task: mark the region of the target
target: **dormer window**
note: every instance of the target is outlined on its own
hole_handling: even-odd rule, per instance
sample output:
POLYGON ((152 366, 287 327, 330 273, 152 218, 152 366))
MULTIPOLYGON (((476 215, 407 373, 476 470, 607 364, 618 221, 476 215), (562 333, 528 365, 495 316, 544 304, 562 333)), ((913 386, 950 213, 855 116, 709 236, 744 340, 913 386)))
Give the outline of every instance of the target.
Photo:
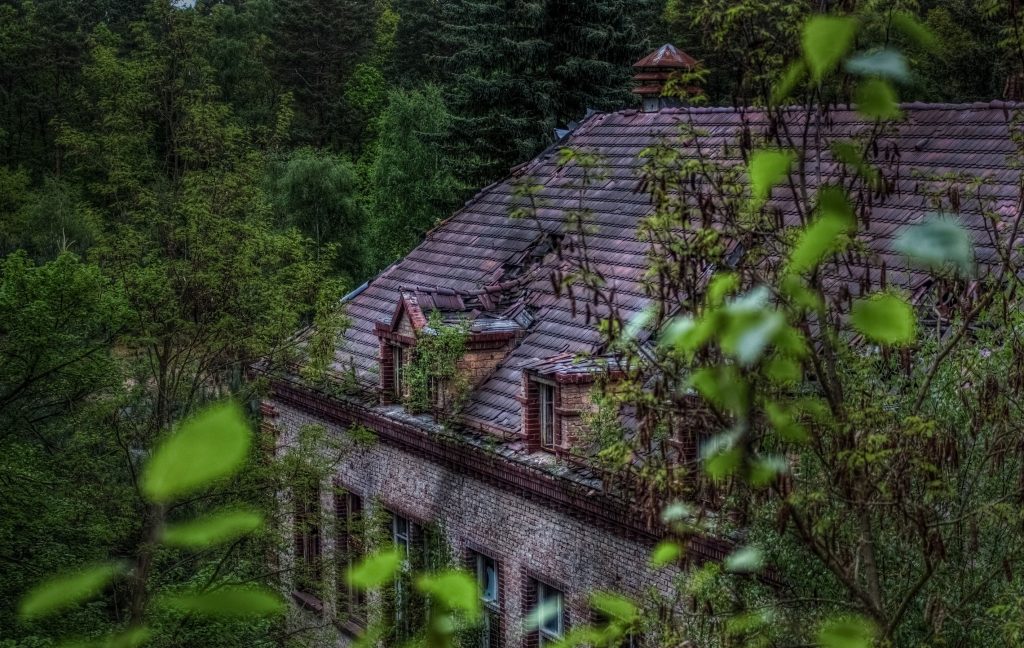
POLYGON ((404 397, 405 391, 405 351, 402 345, 398 344, 391 344, 392 351, 393 373, 393 393, 398 400, 404 397))
POLYGON ((561 435, 556 432, 555 417, 555 386, 544 382, 538 382, 538 416, 540 431, 541 445, 544 449, 553 450, 559 444, 561 435))
POLYGON ((467 390, 479 384, 490 376, 521 336, 523 328, 513 316, 487 311, 498 304, 485 293, 459 293, 439 288, 432 291, 401 289, 391 319, 374 324, 379 344, 379 392, 383 403, 401 403, 415 413, 425 412, 456 417, 467 390), (457 345, 448 333, 454 331, 459 341, 457 345))
POLYGON ((585 414, 594 411, 595 406, 591 398, 591 392, 597 380, 619 380, 623 373, 614 357, 581 358, 572 354, 564 353, 558 355, 532 361, 522 366, 522 385, 519 399, 522 404, 522 433, 529 452, 544 451, 568 457, 574 454, 574 442, 579 439, 585 414))

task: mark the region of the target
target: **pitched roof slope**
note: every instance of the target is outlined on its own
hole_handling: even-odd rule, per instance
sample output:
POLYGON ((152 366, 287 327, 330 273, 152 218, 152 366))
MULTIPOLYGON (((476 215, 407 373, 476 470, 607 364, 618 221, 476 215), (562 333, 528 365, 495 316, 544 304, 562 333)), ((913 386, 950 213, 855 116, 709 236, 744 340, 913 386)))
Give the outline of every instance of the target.
MULTIPOLYGON (((373 324, 391 317, 401 288, 444 288, 460 291, 478 291, 498 284, 515 286, 515 307, 533 314, 526 336, 495 373, 472 394, 465 415, 490 426, 513 433, 519 430, 520 367, 555 355, 593 352, 600 340, 581 303, 554 294, 550 274, 561 263, 544 243, 544 233, 564 231, 567 212, 578 208, 580 170, 559 167, 553 147, 503 181, 484 189, 462 209, 426 236, 426 241, 375 279, 347 307, 352 323, 336 356, 340 365, 354 367, 372 381, 376 376, 378 345, 373 324), (539 188, 537 220, 509 218, 510 209, 522 205, 515 188, 525 178, 539 188)), ((996 214, 1011 215, 1018 210, 1020 172, 1009 159, 1017 150, 1009 135, 1014 112, 1021 105, 994 102, 962 105, 908 104, 901 107, 906 118, 883 141, 878 156, 889 156, 897 190, 873 211, 863 239, 878 255, 844 280, 856 283, 856 273, 877 271, 884 261, 889 283, 912 289, 916 276, 889 247, 898 230, 934 210, 928 194, 939 189, 938 175, 966 174, 984 179, 982 188, 996 214)), ((730 154, 723 147, 735 144, 744 126, 756 132, 766 127, 766 117, 759 112, 725 108, 678 108, 646 113, 630 110, 591 116, 559 145, 600 154, 607 175, 585 192, 584 207, 591 212, 590 253, 617 292, 624 319, 641 311, 647 302, 640 283, 645 267, 645 246, 636 236, 637 223, 652 210, 649 197, 637 189, 641 150, 677 136, 683 124, 703 130, 701 145, 705 153, 723 159, 740 155, 734 145, 730 154)), ((825 183, 835 167, 828 149, 829 141, 862 133, 872 125, 850 109, 836 109, 822 121, 820 180, 825 183)), ((965 196, 959 211, 975 239, 979 262, 995 261, 995 252, 978 205, 965 196)), ((779 204, 787 223, 796 224, 793 208, 779 204)), ((793 110, 794 126, 802 126, 803 112, 793 110)))

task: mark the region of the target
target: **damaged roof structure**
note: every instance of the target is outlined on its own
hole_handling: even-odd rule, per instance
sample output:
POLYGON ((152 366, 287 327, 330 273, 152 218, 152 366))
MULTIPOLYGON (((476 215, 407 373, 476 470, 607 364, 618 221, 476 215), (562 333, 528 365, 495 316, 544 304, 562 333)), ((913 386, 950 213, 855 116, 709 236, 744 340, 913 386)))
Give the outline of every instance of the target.
MULTIPOLYGON (((643 152, 662 145, 737 167, 745 162, 737 142, 780 126, 764 111, 752 108, 666 106, 659 93, 639 92, 646 109, 591 114, 555 145, 482 191, 425 236, 424 242, 346 299, 348 326, 337 346, 332 373, 356 377, 361 393, 341 394, 292 376, 275 376, 263 410, 265 420, 288 437, 307 424, 322 424, 341 436, 356 425, 375 432, 378 444, 358 452, 338 469, 335 485, 365 504, 382 507, 403 524, 441 522, 456 556, 494 562, 503 603, 495 608, 494 646, 513 646, 522 638, 517 622, 526 616, 539 591, 564 594, 566 618, 589 616, 586 592, 608 587, 639 595, 650 586, 670 592, 672 572, 652 572, 646 554, 660 530, 634 514, 632 504, 604 493, 601 474, 570 458, 571 440, 585 422, 588 392, 596 377, 622 372, 596 323, 610 315, 625 323, 635 320, 655 301, 645 286, 651 248, 638 229, 655 207, 642 185, 643 152), (433 318, 467 327, 467 361, 461 368, 470 386, 455 422, 411 412, 401 405, 403 367, 433 318), (560 283, 576 264, 572 243, 580 234, 580 212, 586 212, 586 261, 615 299, 614 306, 592 299, 584 289, 560 283), (599 173, 566 163, 563 148, 598 159, 599 173)), ((892 245, 901 231, 935 211, 940 200, 952 200, 974 245, 975 262, 982 268, 998 264, 1001 231, 1020 213, 1021 176, 1013 134, 1018 104, 997 101, 959 105, 913 103, 900 106, 903 117, 874 138, 867 157, 886 166, 886 195, 871 196, 870 218, 859 224, 856 253, 824 279, 835 296, 863 294, 868 284, 896 287, 924 301, 932 275, 913 267, 892 245)), ((828 184, 843 166, 832 144, 856 140, 879 126, 850 107, 837 106, 820 115, 802 108, 782 112, 783 126, 804 134, 804 158, 812 191, 828 184)), ((662 84, 672 72, 700 64, 668 44, 636 63, 638 88, 662 84)), ((721 560, 732 546, 722 539, 692 538, 687 559, 721 560)), ((798 206, 777 194, 769 205, 780 229, 804 226, 798 206)), ((742 247, 735 247, 735 260, 742 264, 742 247)))
MULTIPOLYGON (((452 217, 430 232, 422 244, 371 282, 367 289, 347 304, 352 323, 337 351, 337 370, 352 366, 368 381, 376 380, 378 343, 373 324, 391 316, 396 300, 409 285, 429 295, 445 290, 476 296, 481 313, 507 314, 511 310, 528 311, 521 341, 488 379, 474 390, 464 414, 467 425, 500 431, 514 437, 520 428, 519 374, 524 366, 565 354, 588 356, 600 351, 600 336, 587 314, 573 306, 567 293, 556 294, 550 277, 563 262, 553 250, 542 257, 531 256, 540 236, 564 234, 566 213, 577 208, 579 172, 559 165, 552 149, 509 177, 483 190, 452 217), (540 188, 537 222, 510 218, 510 211, 518 207, 517 182, 526 177, 540 188)), ((1009 162, 1017 147, 1009 138, 1012 104, 996 102, 961 105, 908 104, 900 107, 907 118, 880 144, 898 158, 897 192, 874 209, 861 237, 873 254, 834 282, 846 282, 855 294, 862 274, 885 272, 888 284, 915 292, 927 274, 914 272, 891 245, 901 228, 920 221, 934 209, 927 190, 940 179, 957 173, 984 181, 983 193, 992 201, 989 209, 1012 215, 1019 208, 1019 172, 1009 162)), ((639 190, 640 151, 678 137, 680 125, 704 130, 704 151, 718 151, 736 141, 743 129, 758 129, 767 121, 758 111, 726 108, 674 108, 651 112, 631 110, 592 116, 561 145, 598 154, 608 174, 584 194, 594 230, 589 236, 589 252, 616 293, 625 321, 638 314, 650 303, 641 286, 648 249, 635 230, 651 209, 650 197, 639 190)), ((996 262, 997 254, 983 213, 965 205, 960 214, 973 237, 978 263, 996 262)), ((832 111, 824 142, 853 137, 871 124, 850 108, 832 111)), ((837 164, 825 147, 808 153, 812 168, 818 155, 826 169, 837 164)), ((795 212, 784 210, 789 225, 798 226, 795 212)))

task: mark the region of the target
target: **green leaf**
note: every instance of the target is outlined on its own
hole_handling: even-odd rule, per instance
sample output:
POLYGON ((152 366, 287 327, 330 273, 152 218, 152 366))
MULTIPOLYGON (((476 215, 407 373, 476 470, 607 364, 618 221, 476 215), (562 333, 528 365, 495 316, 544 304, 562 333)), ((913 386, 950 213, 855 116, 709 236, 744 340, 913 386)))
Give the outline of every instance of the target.
POLYGON ((740 285, 740 278, 738 274, 734 272, 722 272, 714 275, 708 286, 706 299, 709 306, 717 307, 723 304, 726 297, 736 291, 740 285))
POLYGON ((769 359, 764 366, 764 371, 765 375, 769 380, 778 385, 794 385, 798 383, 803 376, 803 372, 802 365, 792 358, 775 356, 769 359))
POLYGON ((726 571, 734 573, 751 573, 760 571, 763 567, 764 560, 762 551, 754 546, 740 547, 730 555, 726 557, 723 564, 726 571))
POLYGON ((439 573, 421 576, 416 583, 418 589, 429 596, 433 603, 441 605, 448 610, 465 612, 469 618, 475 619, 481 612, 480 593, 476 580, 465 572, 452 570, 439 573))
POLYGON ((862 76, 877 76, 903 83, 910 81, 910 71, 906 59, 900 52, 888 49, 865 54, 861 54, 851 58, 847 61, 845 67, 848 72, 862 76))
POLYGON ((598 591, 591 594, 591 604, 593 609, 603 614, 609 619, 613 620, 626 624, 633 623, 639 616, 639 612, 637 606, 630 600, 620 595, 614 593, 598 591))
POLYGON ((915 16, 907 12, 895 12, 892 17, 892 24, 897 29, 918 45, 928 50, 934 51, 938 51, 939 45, 939 40, 928 27, 918 21, 915 16))
POLYGON ((739 467, 743 457, 743 449, 737 443, 740 434, 734 430, 717 435, 708 440, 701 448, 701 454, 703 458, 705 473, 714 480, 720 481, 735 473, 739 467))
POLYGON ((810 438, 805 428, 798 422, 794 418, 790 412, 777 402, 767 402, 765 405, 765 411, 771 424, 780 438, 786 441, 794 443, 804 443, 810 438))
POLYGON ((366 590, 378 588, 394 579, 402 563, 402 553, 397 549, 387 549, 370 555, 357 565, 353 566, 347 573, 346 578, 349 584, 357 588, 366 590))
POLYGON ((654 315, 653 309, 644 309, 631 318, 626 327, 623 333, 623 339, 627 341, 635 340, 641 333, 652 319, 654 315))
POLYGON ((653 567, 662 567, 675 562, 682 556, 682 550, 678 543, 671 541, 661 541, 655 548, 652 553, 650 561, 653 567))
POLYGON ((797 86, 807 76, 807 69, 803 61, 801 60, 791 64, 783 74, 773 88, 772 93, 771 100, 773 104, 778 105, 783 104, 790 97, 797 86))
POLYGON ((689 381, 690 385, 699 392, 701 396, 717 406, 736 414, 742 413, 746 406, 748 395, 748 384, 742 379, 735 366, 725 365, 713 367, 704 367, 694 372, 689 381))
POLYGON ((849 49, 853 41, 857 26, 855 19, 840 17, 819 15, 811 18, 805 23, 802 36, 802 46, 805 58, 814 80, 819 81, 827 74, 833 70, 849 49))
POLYGON ((822 623, 818 633, 818 644, 823 648, 871 648, 874 644, 877 633, 876 629, 870 621, 862 617, 854 616, 845 616, 829 619, 822 623))
POLYGON ((965 274, 973 273, 974 251, 970 235, 956 218, 941 216, 931 216, 921 223, 904 228, 898 236, 893 245, 894 249, 904 254, 920 264, 933 269, 939 269, 949 266, 955 267, 965 274))
POLYGON ((145 467, 142 476, 142 490, 152 502, 165 503, 190 492, 200 489, 219 479, 230 476, 240 468, 248 453, 252 435, 241 409, 235 403, 225 403, 212 406, 183 423, 155 452, 145 467))
POLYGON ((263 524, 263 515, 253 510, 232 509, 217 512, 196 520, 167 527, 162 534, 163 541, 169 545, 193 548, 204 547, 233 540, 244 535, 251 533, 261 528, 263 524))
POLYGON ((829 254, 840 248, 847 235, 855 231, 856 225, 854 221, 844 214, 830 212, 824 214, 804 229, 790 255, 789 264, 789 271, 799 273, 814 269, 829 254))
POLYGON ((752 485, 756 487, 763 487, 768 485, 775 481, 779 475, 786 473, 789 467, 784 458, 777 456, 768 456, 764 457, 760 457, 751 464, 749 480, 752 485))
POLYGON ((897 96, 891 85, 885 80, 872 78, 862 81, 856 90, 855 99, 857 111, 864 115, 875 119, 886 120, 899 118, 902 114, 899 108, 897 96))
POLYGON ((72 573, 57 575, 32 588, 22 599, 19 612, 23 619, 32 619, 45 616, 93 597, 125 570, 121 563, 104 563, 87 567, 72 573))
POLYGON ((720 341, 723 352, 737 359, 741 365, 748 366, 756 362, 785 325, 785 319, 782 313, 768 307, 770 292, 765 286, 759 286, 732 300, 723 311, 724 319, 720 341))
POLYGON ((866 298, 862 298, 854 302, 851 317, 852 325, 868 339, 881 344, 890 345, 900 345, 912 342, 915 337, 916 319, 911 305, 900 297, 887 293, 879 293, 866 298))
POLYGON ((712 320, 707 318, 697 320, 684 316, 675 318, 665 330, 664 340, 681 352, 692 354, 698 350, 710 339, 715 329, 711 324, 712 320))
POLYGON ((167 596, 164 600, 165 604, 180 611, 214 617, 236 617, 269 616, 283 614, 286 610, 286 605, 276 593, 266 589, 231 586, 204 593, 167 596))
POLYGON ((755 207, 759 207, 770 195, 772 187, 787 176, 796 156, 790 151, 774 149, 762 149, 754 152, 751 156, 748 167, 752 196, 755 207))
POLYGON ((692 515, 692 508, 685 503, 681 502, 674 502, 663 508, 661 515, 661 521, 666 524, 681 520, 692 515))

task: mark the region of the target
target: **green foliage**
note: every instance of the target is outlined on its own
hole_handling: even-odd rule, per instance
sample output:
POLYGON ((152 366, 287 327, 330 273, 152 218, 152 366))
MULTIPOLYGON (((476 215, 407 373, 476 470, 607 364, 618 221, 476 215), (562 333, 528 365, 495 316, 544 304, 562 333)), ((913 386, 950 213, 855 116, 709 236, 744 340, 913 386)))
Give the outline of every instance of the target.
POLYGON ((948 267, 955 268, 967 276, 973 271, 974 261, 973 245, 970 236, 957 219, 939 216, 932 216, 921 223, 904 228, 894 242, 894 248, 917 263, 934 270, 941 270, 948 267))
POLYGON ((439 312, 434 311, 429 315, 428 326, 418 332, 412 360, 406 368, 405 375, 408 392, 405 404, 412 412, 431 411, 439 413, 441 420, 446 422, 457 420, 469 391, 470 385, 464 371, 460 371, 460 364, 466 353, 466 345, 469 338, 469 321, 450 323, 444 322, 439 312))
POLYGON ((844 57, 853 43, 857 27, 856 21, 848 18, 822 15, 811 18, 804 24, 801 43, 804 55, 814 81, 821 81, 825 75, 832 71, 844 57))
POLYGON ((901 114, 895 92, 892 87, 887 81, 880 79, 867 79, 859 84, 855 97, 858 112, 874 119, 890 120, 899 118, 901 114))
POLYGON ((234 509, 229 509, 211 514, 195 520, 166 527, 162 534, 162 541, 173 546, 200 548, 233 540, 258 530, 263 526, 263 515, 257 511, 234 509))
POLYGON ((286 611, 285 603, 276 595, 268 591, 250 588, 226 586, 214 591, 197 594, 168 596, 161 603, 184 612, 216 617, 243 617, 280 615, 286 611))
POLYGON ((844 67, 849 73, 865 76, 877 76, 900 82, 907 82, 910 78, 910 70, 906 59, 900 52, 892 50, 882 50, 874 52, 861 54, 848 59, 844 67))
POLYGON ((424 232, 449 214, 462 187, 453 175, 453 161, 445 150, 444 143, 450 134, 450 116, 437 88, 427 87, 417 91, 395 91, 389 94, 387 106, 376 122, 375 128, 379 135, 369 154, 369 178, 370 244, 375 268, 381 268, 393 262, 418 243, 424 232))
POLYGON ((850 616, 830 619, 823 624, 818 632, 818 644, 823 648, 869 648, 875 644, 877 632, 869 621, 861 617, 850 616))
POLYGON ((755 206, 760 206, 770 195, 772 187, 782 181, 788 174, 795 158, 792 152, 779 150, 758 150, 752 154, 748 166, 751 190, 755 206))
POLYGON ((297 150, 279 164, 273 175, 273 192, 274 206, 279 222, 286 227, 294 227, 313 240, 315 258, 330 261, 343 276, 354 279, 363 275, 365 264, 364 228, 366 217, 359 199, 359 182, 354 165, 344 157, 307 148, 297 150))
POLYGON ((75 573, 57 576, 39 585, 25 595, 20 607, 21 617, 28 619, 48 615, 92 597, 97 594, 112 581, 124 572, 124 567, 116 562, 86 567, 75 573))
POLYGON ((794 272, 803 272, 814 269, 826 255, 837 250, 845 236, 851 233, 855 225, 846 214, 831 211, 823 213, 812 223, 803 230, 789 258, 789 269, 794 272))
POLYGON ((854 327, 869 339, 884 344, 895 345, 911 343, 915 336, 916 319, 912 307, 901 297, 891 294, 877 294, 867 298, 861 299, 855 302, 851 314, 851 321, 854 327))
POLYGON ((398 549, 387 549, 366 557, 360 564, 352 568, 346 575, 346 580, 355 587, 369 590, 378 588, 394 579, 404 558, 398 549))
POLYGON ((251 435, 238 406, 230 403, 210 408, 183 424, 154 452, 142 474, 142 489, 153 502, 166 503, 232 474, 241 466, 248 453, 251 435))
POLYGON ((725 558, 723 565, 726 571, 740 573, 748 573, 760 571, 763 567, 764 561, 763 553, 758 547, 741 547, 725 558))
POLYGON ((651 556, 651 564, 656 567, 662 567, 674 563, 681 557, 682 553, 680 546, 676 543, 671 541, 663 541, 657 545, 651 556))

